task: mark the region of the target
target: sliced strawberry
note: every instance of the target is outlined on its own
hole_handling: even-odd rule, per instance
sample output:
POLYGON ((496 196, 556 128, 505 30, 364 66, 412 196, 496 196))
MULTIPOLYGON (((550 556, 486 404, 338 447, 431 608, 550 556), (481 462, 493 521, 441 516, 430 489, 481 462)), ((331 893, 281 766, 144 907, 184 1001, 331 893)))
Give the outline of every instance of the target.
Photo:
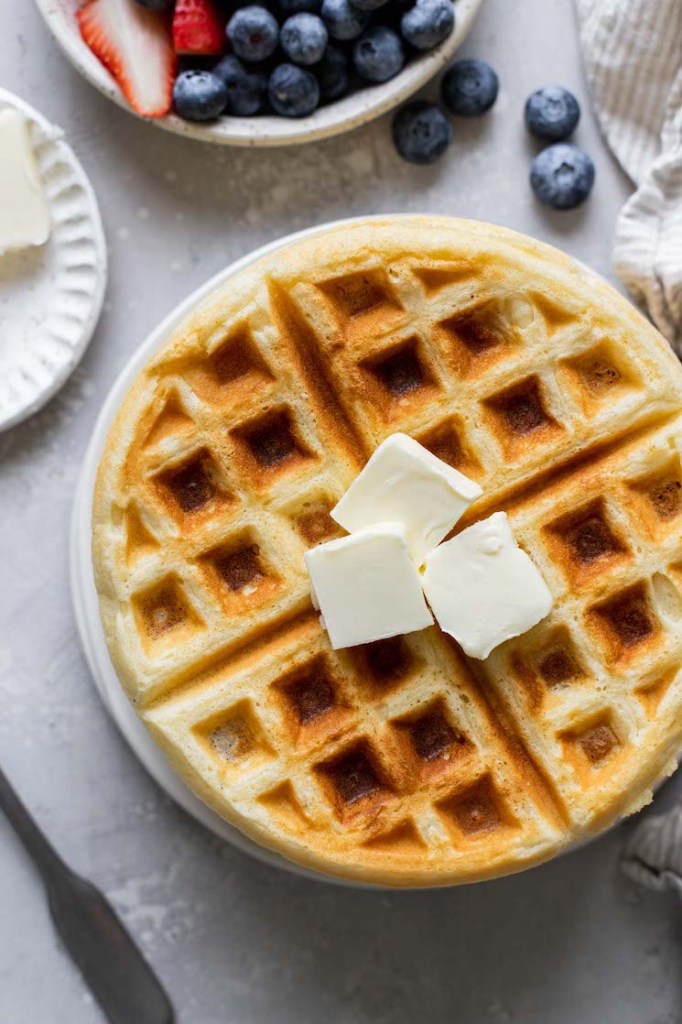
POLYGON ((162 12, 148 10, 131 0, 89 0, 77 13, 81 34, 87 45, 114 77, 131 106, 142 116, 159 117, 169 112, 172 102, 172 91, 177 69, 177 57, 174 51, 168 17, 162 12))
POLYGON ((212 0, 176 0, 173 18, 173 40, 176 52, 185 55, 217 56, 221 54, 225 45, 225 34, 226 18, 221 14, 212 0))

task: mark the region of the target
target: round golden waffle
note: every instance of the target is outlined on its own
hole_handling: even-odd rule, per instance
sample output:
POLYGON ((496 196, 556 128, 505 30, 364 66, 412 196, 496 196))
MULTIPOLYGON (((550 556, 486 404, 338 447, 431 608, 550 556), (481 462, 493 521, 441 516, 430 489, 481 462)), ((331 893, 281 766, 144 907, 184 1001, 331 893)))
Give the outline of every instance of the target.
POLYGON ((442 218, 405 217, 335 227, 278 251, 237 274, 186 319, 134 383, 112 428, 98 475, 94 506, 94 563, 107 642, 122 682, 146 726, 193 790, 228 821, 284 856, 324 872, 393 885, 428 885, 469 881, 522 869, 597 831, 648 800, 652 784, 673 768, 682 737, 682 370, 664 340, 610 287, 555 250, 501 228, 442 218), (402 430, 482 485, 485 491, 456 529, 496 510, 507 510, 517 538, 541 570, 555 598, 552 614, 528 633, 499 647, 485 663, 469 660, 438 628, 334 653, 311 605, 304 550, 339 533, 328 513, 380 441, 402 430))

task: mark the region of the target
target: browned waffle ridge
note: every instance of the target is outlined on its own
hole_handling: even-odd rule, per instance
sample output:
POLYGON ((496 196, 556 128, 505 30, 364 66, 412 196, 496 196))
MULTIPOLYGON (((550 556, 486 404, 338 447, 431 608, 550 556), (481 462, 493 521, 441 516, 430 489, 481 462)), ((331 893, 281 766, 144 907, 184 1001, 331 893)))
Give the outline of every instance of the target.
POLYGON ((228 821, 284 857, 327 873, 396 886, 450 884, 504 874, 543 860, 598 831, 646 801, 655 782, 672 769, 682 738, 682 370, 663 339, 611 287, 553 249, 499 227, 445 218, 401 217, 337 226, 278 250, 234 276, 187 317, 134 382, 110 431, 95 489, 93 555, 103 623, 114 665, 144 724, 194 791, 228 821), (394 431, 405 431, 482 485, 485 492, 459 527, 499 508, 508 512, 518 540, 539 566, 554 595, 554 610, 546 620, 481 663, 470 660, 437 629, 334 653, 310 605, 304 550, 340 532, 328 514, 372 451, 394 431))

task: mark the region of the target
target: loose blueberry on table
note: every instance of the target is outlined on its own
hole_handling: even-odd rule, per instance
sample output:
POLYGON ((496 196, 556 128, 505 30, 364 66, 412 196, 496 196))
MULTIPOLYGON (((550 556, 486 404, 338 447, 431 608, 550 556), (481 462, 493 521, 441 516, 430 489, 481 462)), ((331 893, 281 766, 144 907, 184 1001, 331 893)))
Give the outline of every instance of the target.
POLYGON ((497 73, 485 62, 475 59, 456 61, 444 75, 442 82, 442 96, 444 104, 451 113, 463 117, 477 117, 487 112, 495 103, 499 89, 499 81, 497 73))
POLYGON ((575 144, 557 143, 541 151, 536 157, 532 165, 530 179, 533 191, 540 202, 554 209, 561 210, 573 209, 586 200, 592 189, 595 179, 595 169, 593 161, 587 153, 575 144))
POLYGON ((525 119, 528 130, 537 138, 554 142, 565 140, 576 128, 580 118, 580 106, 574 95, 563 86, 549 86, 537 90, 528 98, 525 109, 525 119))
POLYGON ((454 30, 457 0, 263 0, 252 4, 227 0, 85 0, 76 14, 84 41, 115 78, 131 106, 145 117, 161 117, 173 110, 186 121, 211 121, 222 115, 245 117, 268 113, 297 118, 312 114, 321 104, 334 102, 350 92, 393 79, 409 61, 441 44, 454 30))
POLYGON ((409 162, 422 165, 433 163, 444 153, 452 138, 452 130, 445 114, 437 104, 420 100, 405 105, 394 118, 393 127, 393 135, 395 146, 402 157, 409 162))

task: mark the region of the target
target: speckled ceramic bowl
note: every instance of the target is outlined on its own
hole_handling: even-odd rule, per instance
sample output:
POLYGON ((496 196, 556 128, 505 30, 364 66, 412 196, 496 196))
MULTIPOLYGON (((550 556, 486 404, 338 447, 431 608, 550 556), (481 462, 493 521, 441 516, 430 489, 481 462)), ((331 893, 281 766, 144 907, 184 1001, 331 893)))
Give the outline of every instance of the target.
MULTIPOLYGON (((401 73, 389 82, 364 89, 320 109, 310 116, 299 119, 289 119, 272 116, 245 118, 223 117, 211 124, 192 124, 172 115, 151 122, 177 134, 213 143, 244 146, 274 146, 304 143, 343 133, 370 121, 402 102, 420 88, 449 62, 467 34, 483 0, 455 0, 456 29, 440 47, 410 62, 401 73)), ((113 79, 82 41, 74 14, 83 0, 36 0, 37 5, 52 33, 73 65, 100 91, 126 109, 131 110, 113 79)))

